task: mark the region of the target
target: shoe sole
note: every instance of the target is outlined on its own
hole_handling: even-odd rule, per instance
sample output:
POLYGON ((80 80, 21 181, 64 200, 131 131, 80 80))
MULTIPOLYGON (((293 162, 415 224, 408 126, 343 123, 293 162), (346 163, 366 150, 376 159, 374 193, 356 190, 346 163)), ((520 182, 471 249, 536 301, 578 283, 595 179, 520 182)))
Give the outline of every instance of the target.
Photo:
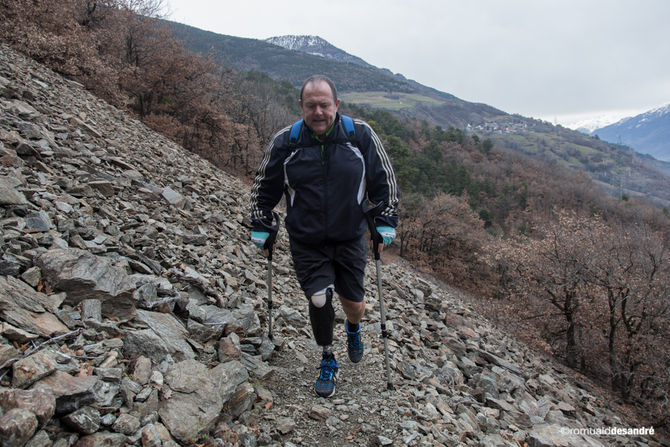
POLYGON ((320 397, 328 398, 332 397, 335 393, 335 387, 331 393, 327 395, 321 394, 315 391, 315 395, 316 394, 320 397))

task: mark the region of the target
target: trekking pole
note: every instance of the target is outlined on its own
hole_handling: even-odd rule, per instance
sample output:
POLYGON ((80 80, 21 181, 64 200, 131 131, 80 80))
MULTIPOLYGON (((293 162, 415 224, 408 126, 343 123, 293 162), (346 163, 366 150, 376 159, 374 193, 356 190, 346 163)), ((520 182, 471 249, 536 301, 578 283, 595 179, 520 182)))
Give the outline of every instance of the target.
POLYGON ((387 339, 389 335, 386 326, 386 314, 383 297, 383 293, 381 271, 381 258, 379 248, 380 243, 384 240, 377 230, 374 221, 374 217, 380 213, 382 204, 381 203, 373 207, 370 207, 365 213, 373 245, 374 256, 376 265, 377 284, 380 308, 380 317, 381 335, 383 340, 386 376, 388 390, 394 390, 394 386, 391 380, 389 360, 388 344, 387 339))
POLYGON ((279 228, 280 222, 279 216, 276 212, 272 212, 275 223, 271 228, 269 232, 270 234, 264 245, 264 249, 268 249, 267 264, 267 273, 266 282, 268 290, 268 300, 267 304, 268 308, 268 336, 270 340, 273 340, 272 318, 273 303, 272 294, 272 258, 274 245, 279 228))

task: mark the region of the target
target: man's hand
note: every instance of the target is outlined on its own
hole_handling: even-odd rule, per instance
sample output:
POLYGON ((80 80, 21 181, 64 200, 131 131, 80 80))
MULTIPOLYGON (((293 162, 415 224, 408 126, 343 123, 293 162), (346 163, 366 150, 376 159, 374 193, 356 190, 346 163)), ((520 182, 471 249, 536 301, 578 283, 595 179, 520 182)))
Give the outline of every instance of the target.
POLYGON ((382 242, 379 243, 378 246, 379 253, 381 254, 385 246, 390 244, 394 240, 396 233, 394 228, 381 226, 376 228, 376 230, 382 238, 382 242))
POLYGON ((252 231, 251 238, 252 241, 258 248, 263 250, 265 257, 269 257, 269 249, 264 248, 267 240, 271 234, 268 232, 262 232, 252 231))
POLYGON ((394 228, 386 226, 379 226, 375 228, 381 236, 383 241, 380 244, 380 252, 382 246, 391 244, 394 239, 396 235, 396 232, 394 228))
POLYGON ((269 232, 266 232, 252 231, 251 236, 251 240, 259 249, 263 249, 267 240, 270 235, 269 232))

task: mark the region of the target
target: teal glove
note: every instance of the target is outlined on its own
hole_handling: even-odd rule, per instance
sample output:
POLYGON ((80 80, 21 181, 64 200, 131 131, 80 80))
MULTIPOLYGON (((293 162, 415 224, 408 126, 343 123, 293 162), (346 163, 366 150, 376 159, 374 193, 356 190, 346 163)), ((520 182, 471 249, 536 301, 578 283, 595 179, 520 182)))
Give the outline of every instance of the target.
POLYGON ((267 240, 269 236, 269 232, 264 232, 252 231, 251 235, 251 239, 252 241, 259 249, 263 249, 267 240))
POLYGON ((379 226, 381 227, 376 227, 377 232, 381 235, 383 240, 382 242, 385 246, 391 244, 394 239, 396 235, 396 232, 394 228, 385 226, 379 226))

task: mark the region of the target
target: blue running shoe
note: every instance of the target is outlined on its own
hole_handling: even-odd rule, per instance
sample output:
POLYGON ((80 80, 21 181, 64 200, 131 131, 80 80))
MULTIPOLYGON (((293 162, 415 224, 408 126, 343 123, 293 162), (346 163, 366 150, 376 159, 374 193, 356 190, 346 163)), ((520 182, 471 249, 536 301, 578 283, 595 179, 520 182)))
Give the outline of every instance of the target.
POLYGON ((326 397, 330 397, 334 395, 335 391, 335 384, 339 365, 338 365, 333 354, 328 356, 324 356, 318 369, 320 369, 320 374, 314 386, 314 390, 319 396, 326 397))
POLYGON ((357 331, 349 331, 349 321, 345 319, 345 330, 347 334, 347 350, 349 358, 353 363, 358 363, 362 359, 364 352, 364 346, 361 340, 360 331, 361 333, 361 326, 359 322, 357 331))

